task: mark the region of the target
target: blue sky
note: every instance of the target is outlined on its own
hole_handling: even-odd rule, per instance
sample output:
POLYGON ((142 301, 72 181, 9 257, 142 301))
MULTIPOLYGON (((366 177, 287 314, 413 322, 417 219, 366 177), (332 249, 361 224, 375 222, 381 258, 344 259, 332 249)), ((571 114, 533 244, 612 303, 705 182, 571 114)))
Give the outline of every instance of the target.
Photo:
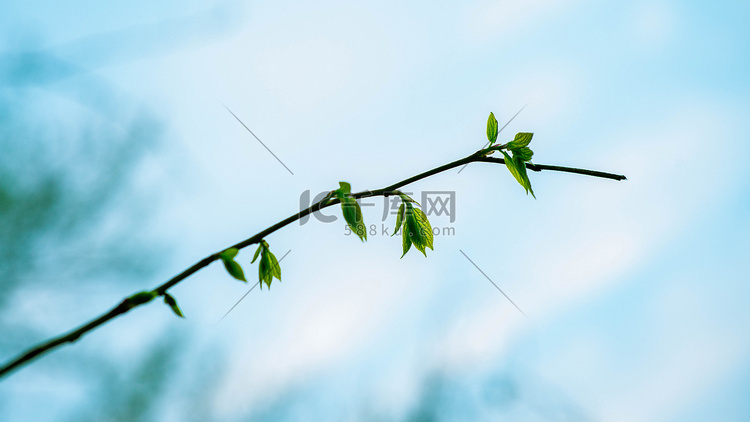
MULTIPOLYGON (((455 235, 437 237, 427 259, 413 251, 400 260, 400 240, 372 234, 366 245, 344 235, 341 223, 292 225, 266 239, 282 261, 283 283, 252 293, 220 323, 215 322, 248 290, 214 265, 172 290, 189 318, 177 321, 156 305, 126 317, 42 363, 81 354, 107 354, 126 367, 168 333, 181 333, 185 351, 154 419, 181 420, 199 382, 190 369, 212 360, 212 385, 198 395, 211 420, 419 420, 574 420, 641 421, 746 420, 750 347, 748 288, 748 151, 750 7, 742 2, 713 3, 665 1, 606 3, 578 0, 535 0, 522 3, 481 1, 429 4, 326 2, 180 3, 114 5, 5 3, 0 9, 0 50, 6 53, 3 95, 29 99, 27 117, 97 115, 110 122, 121 109, 157 116, 165 142, 139 162, 134 185, 156 198, 138 209, 149 216, 148 232, 170 256, 153 275, 118 289, 85 294, 113 303, 134 289, 150 288, 206 255, 245 238, 298 210, 301 192, 320 193, 348 180, 355 191, 380 187, 466 155, 483 146, 486 115, 492 110, 502 124, 528 104, 499 137, 505 141, 521 130, 533 132, 534 162, 591 168, 625 174, 629 181, 615 182, 564 174, 531 173, 537 200, 526 196, 505 168, 476 163, 414 184, 405 191, 456 191, 456 220, 433 216, 433 227, 455 227, 455 235), (38 51, 60 60, 57 66, 21 65, 16 52, 38 51), (290 175, 223 107, 230 107, 292 171, 290 175), (526 319, 462 256, 462 250, 525 311, 526 319), (116 97, 96 96, 97 83, 109 86, 116 97)), ((63 370, 49 374, 41 363, 18 372, 0 387, 14 401, 3 410, 10 420, 36 418, 35 401, 52 401, 62 416, 86 406, 87 383, 63 370)), ((82 300, 74 309, 52 304, 47 319, 34 315, 35 328, 52 335, 101 312, 101 305, 82 300)), ((29 322, 40 291, 19 294, 12 320, 29 322)), ((382 199, 365 211, 365 222, 381 225, 382 199)), ((237 256, 250 275, 252 250, 237 256)))

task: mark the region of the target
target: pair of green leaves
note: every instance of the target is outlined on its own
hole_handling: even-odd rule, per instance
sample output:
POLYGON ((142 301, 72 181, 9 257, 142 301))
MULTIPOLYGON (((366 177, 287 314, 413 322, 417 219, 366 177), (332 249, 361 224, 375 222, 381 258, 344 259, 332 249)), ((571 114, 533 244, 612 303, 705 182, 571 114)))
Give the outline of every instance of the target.
POLYGON ((356 199, 352 196, 350 183, 344 182, 339 182, 340 188, 335 191, 335 195, 340 201, 344 218, 351 229, 363 242, 367 240, 367 230, 363 218, 361 209, 356 199))
POLYGON ((260 255, 259 270, 259 277, 261 290, 264 282, 267 286, 270 289, 271 284, 274 277, 281 281, 281 272, 279 263, 274 254, 270 252, 269 247, 266 241, 262 240, 254 255, 253 259, 250 263, 254 263, 260 255))
MULTIPOLYGON (((127 298, 126 302, 130 308, 149 302, 158 296, 158 291, 141 291, 127 298)), ((165 292, 163 295, 165 304, 167 304, 177 316, 184 317, 182 312, 173 296, 165 292)))
MULTIPOLYGON (((504 156, 506 166, 510 172, 522 187, 535 198, 535 197, 526 169, 526 162, 530 161, 533 155, 533 151, 528 146, 534 134, 521 132, 516 134, 514 140, 505 145, 500 147, 500 150, 504 156), (512 152, 510 155, 501 149, 506 149, 512 152)), ((491 146, 496 141, 498 134, 498 123, 492 111, 488 117, 487 126, 487 136, 491 146)))
POLYGON ((431 225, 425 213, 421 209, 413 207, 414 200, 405 194, 398 192, 401 198, 402 202, 398 210, 396 223, 393 235, 397 233, 400 228, 402 229, 402 241, 403 253, 401 259, 409 251, 412 245, 426 256, 426 247, 434 250, 433 245, 433 233, 431 225))
MULTIPOLYGON (((268 244, 265 240, 261 240, 260 244, 256 251, 251 264, 255 262, 260 255, 259 272, 259 280, 261 284, 261 289, 264 282, 269 288, 274 277, 281 280, 280 264, 274 254, 270 252, 268 244)), ((230 248, 217 255, 223 262, 225 269, 231 276, 240 281, 247 282, 242 267, 234 259, 239 251, 237 248, 230 248)))

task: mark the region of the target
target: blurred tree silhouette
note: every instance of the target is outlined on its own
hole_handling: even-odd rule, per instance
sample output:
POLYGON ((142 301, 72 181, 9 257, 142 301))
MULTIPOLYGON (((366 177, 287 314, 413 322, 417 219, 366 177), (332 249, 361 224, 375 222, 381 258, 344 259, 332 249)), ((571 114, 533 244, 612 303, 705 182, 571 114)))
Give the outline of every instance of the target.
MULTIPOLYGON (((76 67, 32 46, 25 46, 18 51, 0 54, 0 288, 3 293, 0 297, 0 354, 4 360, 28 345, 57 332, 45 330, 44 318, 29 317, 44 312, 39 297, 76 297, 82 292, 99 289, 112 280, 123 286, 151 274, 157 268, 149 253, 155 239, 149 238, 145 210, 138 208, 148 198, 137 178, 145 157, 162 143, 163 129, 158 118, 127 98, 93 73, 76 67)), ((93 406, 116 420, 143 420, 138 412, 146 412, 166 374, 157 368, 165 368, 176 351, 161 344, 148 354, 140 368, 127 368, 103 356, 88 356, 84 359, 65 359, 65 371, 87 374, 84 383, 118 389, 118 395, 100 395, 93 399, 102 401, 96 406, 88 398, 85 413, 90 415, 93 406), (113 382, 113 375, 126 378, 128 382, 113 382)), ((11 398, 7 396, 0 408, 8 409, 11 398)), ((0 420, 11 420, 12 413, 6 416, 0 410, 0 420)))
POLYGON ((120 368, 105 365, 96 368, 91 374, 92 378, 98 379, 96 391, 91 402, 85 403, 80 407, 80 411, 70 418, 71 421, 134 421, 163 420, 160 416, 159 399, 166 393, 169 374, 174 369, 177 352, 174 345, 177 340, 174 335, 168 335, 161 339, 138 365, 124 371, 120 368))
MULTIPOLYGON (((148 9, 115 19, 112 29, 93 18, 88 4, 66 4, 65 25, 76 28, 74 38, 43 28, 52 35, 46 40, 17 4, 2 8, 3 26, 0 43, 0 292, 0 360, 4 361, 33 344, 85 320, 71 317, 72 322, 54 326, 76 309, 90 309, 86 317, 100 310, 96 297, 107 297, 106 305, 151 279, 158 266, 151 252, 158 250, 161 264, 167 257, 149 232, 149 217, 156 206, 147 183, 160 175, 155 152, 164 145, 165 135, 160 118, 100 75, 99 68, 212 42, 238 28, 238 3, 224 1, 211 5, 185 6, 175 15, 173 8, 148 9), (44 314, 54 306, 54 314, 44 314)), ((69 354, 63 353, 0 384, 0 420, 16 420, 20 414, 29 419, 162 420, 152 403, 157 402, 173 361, 183 354, 178 346, 184 339, 170 335, 172 348, 165 337, 154 344, 142 341, 137 359, 121 363, 103 353, 88 353, 84 346, 69 354), (75 399, 60 399, 71 385, 87 394, 75 399), (23 389, 30 384, 32 393, 23 389), (55 391, 45 394, 45 387, 55 391)), ((192 402, 196 407, 190 415, 208 414, 206 400, 192 402)), ((213 375, 203 368, 190 372, 197 383, 213 375)), ((190 393, 202 398, 203 389, 190 393)))
POLYGON ((0 136, 3 152, 0 156, 0 255, 0 286, 5 293, 0 298, 0 305, 4 305, 19 285, 29 288, 43 282, 48 285, 81 280, 81 276, 92 275, 105 266, 118 278, 123 272, 138 273, 154 268, 144 260, 142 239, 133 239, 138 216, 124 205, 133 203, 132 174, 145 151, 154 147, 161 136, 161 129, 155 118, 105 92, 96 92, 108 88, 98 80, 89 85, 86 74, 58 89, 57 83, 64 78, 73 77, 71 67, 41 53, 8 54, 0 60, 4 65, 0 73, 0 136), (70 89, 90 91, 90 95, 71 98, 65 92, 70 89), (114 228, 111 219, 119 219, 114 228))

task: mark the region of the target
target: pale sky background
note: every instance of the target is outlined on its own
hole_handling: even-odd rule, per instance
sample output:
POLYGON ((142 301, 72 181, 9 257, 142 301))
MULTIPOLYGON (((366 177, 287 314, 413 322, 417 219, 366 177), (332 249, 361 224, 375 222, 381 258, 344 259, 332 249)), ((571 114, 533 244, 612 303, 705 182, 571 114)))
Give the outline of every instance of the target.
MULTIPOLYGON (((156 343, 170 337, 181 352, 149 417, 153 420, 293 420, 742 421, 750 419, 750 283, 748 135, 750 131, 750 3, 741 2, 534 0, 436 3, 368 2, 135 2, 107 4, 5 1, 0 8, 0 53, 4 54, 2 95, 27 100, 21 114, 71 123, 69 117, 94 115, 106 122, 122 118, 117 110, 154 115, 162 131, 162 144, 143 155, 131 184, 151 198, 135 208, 149 221, 138 232, 153 239, 159 263, 154 273, 124 282, 99 273, 106 285, 98 289, 20 288, 6 311, 3 325, 25 324, 43 335, 3 348, 3 361, 32 343, 84 323, 132 292, 154 287, 201 258, 249 236, 299 210, 301 192, 322 193, 348 180, 355 191, 378 188, 470 154, 484 144, 486 115, 492 110, 502 125, 527 103, 526 109, 499 135, 503 143, 520 131, 533 132, 534 162, 596 169, 627 175, 625 183, 551 172, 529 173, 537 199, 527 196, 502 165, 474 164, 415 183, 404 191, 456 191, 456 222, 432 216, 433 227, 455 227, 454 236, 437 236, 427 259, 414 250, 401 260, 400 238, 371 234, 366 245, 344 234, 342 222, 293 224, 265 239, 282 262, 283 283, 252 292, 221 323, 216 322, 248 289, 215 264, 171 290, 188 318, 179 321, 164 305, 150 304, 0 381, 0 420, 76 420, 76 413, 94 405, 95 392, 79 368, 86 356, 104 356, 121 368, 134 367, 156 343), (14 53, 33 51, 58 59, 63 65, 31 65, 14 53), (225 104, 295 173, 291 175, 226 111, 225 104), (529 317, 522 316, 459 251, 465 252, 529 317), (99 83, 108 86, 116 98, 96 96, 99 83)), ((364 209, 366 223, 393 227, 393 217, 381 222, 383 199, 364 209)), ((237 256, 249 277, 257 275, 251 248, 237 256)))

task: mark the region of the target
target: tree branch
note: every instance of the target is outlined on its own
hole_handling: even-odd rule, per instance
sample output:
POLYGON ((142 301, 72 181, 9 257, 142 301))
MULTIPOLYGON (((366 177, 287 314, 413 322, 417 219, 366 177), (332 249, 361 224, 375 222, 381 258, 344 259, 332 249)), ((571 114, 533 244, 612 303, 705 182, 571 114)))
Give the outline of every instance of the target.
MULTIPOLYGON (((105 323, 128 312, 134 308, 149 302, 151 298, 145 301, 135 295, 125 299, 111 310, 77 329, 39 344, 0 367, 0 378, 43 354, 64 344, 75 342, 84 335, 105 323)), ((398 182, 384 188, 359 192, 351 195, 356 198, 382 196, 387 197, 401 187, 451 169, 474 162, 505 163, 504 159, 485 156, 489 150, 480 150, 466 157, 421 173, 398 182)), ((339 199, 327 197, 305 209, 265 229, 251 237, 229 247, 239 250, 251 245, 259 243, 263 238, 288 225, 314 212, 339 203, 339 199)), ((220 251, 204 258, 151 291, 154 297, 164 296, 169 289, 215 261, 219 259, 220 251)), ((566 172, 616 180, 625 180, 626 176, 597 171, 548 165, 526 163, 527 169, 538 172, 544 170, 566 172)))

